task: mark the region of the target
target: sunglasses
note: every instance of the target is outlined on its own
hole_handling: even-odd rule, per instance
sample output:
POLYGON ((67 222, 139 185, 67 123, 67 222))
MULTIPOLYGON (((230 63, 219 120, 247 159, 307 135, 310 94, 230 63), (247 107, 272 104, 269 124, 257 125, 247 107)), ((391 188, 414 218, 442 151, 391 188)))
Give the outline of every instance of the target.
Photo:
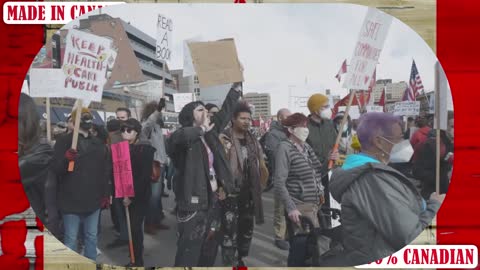
POLYGON ((122 127, 121 130, 122 133, 126 133, 124 132, 131 133, 134 129, 135 128, 128 127, 122 127))

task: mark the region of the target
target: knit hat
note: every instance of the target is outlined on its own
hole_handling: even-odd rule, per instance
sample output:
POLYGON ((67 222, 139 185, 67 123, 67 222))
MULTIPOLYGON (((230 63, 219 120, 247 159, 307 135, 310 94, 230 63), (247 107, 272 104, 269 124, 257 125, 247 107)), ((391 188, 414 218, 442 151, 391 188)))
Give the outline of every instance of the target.
MULTIPOLYGON (((86 113, 90 114, 92 117, 92 114, 90 110, 88 108, 84 107, 83 107, 81 111, 81 113, 82 115, 86 113)), ((76 115, 77 109, 76 109, 74 110, 73 110, 70 116, 71 117, 74 122, 76 118, 76 115)))
POLYGON ((319 109, 329 103, 328 97, 322 94, 313 94, 309 99, 307 105, 311 113, 319 112, 318 111, 319 109))

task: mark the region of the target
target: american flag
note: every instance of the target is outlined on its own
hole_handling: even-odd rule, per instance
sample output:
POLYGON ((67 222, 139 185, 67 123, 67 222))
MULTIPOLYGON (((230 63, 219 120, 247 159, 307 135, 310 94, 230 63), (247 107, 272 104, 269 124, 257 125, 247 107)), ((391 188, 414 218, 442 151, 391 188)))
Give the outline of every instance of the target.
POLYGON ((405 91, 406 91, 403 98, 404 101, 415 101, 417 96, 421 93, 419 92, 424 90, 424 89, 423 85, 414 60, 413 59, 411 70, 410 78, 409 82, 405 91))

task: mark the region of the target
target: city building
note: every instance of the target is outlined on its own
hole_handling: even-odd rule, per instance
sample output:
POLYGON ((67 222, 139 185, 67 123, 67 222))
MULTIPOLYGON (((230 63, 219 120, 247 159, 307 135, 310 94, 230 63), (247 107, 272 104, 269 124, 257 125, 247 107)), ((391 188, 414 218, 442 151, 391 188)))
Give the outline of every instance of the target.
POLYGON ((271 115, 271 101, 270 94, 266 93, 258 93, 254 92, 252 93, 248 93, 244 94, 244 98, 246 101, 254 106, 254 110, 253 117, 254 119, 258 119, 261 116, 265 118, 271 115))

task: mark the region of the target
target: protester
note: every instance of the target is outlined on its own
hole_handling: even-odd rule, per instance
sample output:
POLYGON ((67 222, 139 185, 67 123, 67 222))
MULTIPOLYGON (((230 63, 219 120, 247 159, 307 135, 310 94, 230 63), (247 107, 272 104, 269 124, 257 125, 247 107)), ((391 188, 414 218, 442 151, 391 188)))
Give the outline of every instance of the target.
MULTIPOLYGON (((123 198, 112 198, 111 216, 112 222, 116 231, 118 232, 118 236, 111 242, 105 246, 109 249, 115 248, 128 245, 129 242, 125 210, 123 204, 123 198)), ((110 145, 123 141, 121 126, 122 122, 114 118, 107 122, 107 129, 109 136, 108 140, 110 145)), ((114 194, 114 185, 111 185, 111 194, 114 194)))
POLYGON ((326 205, 330 206, 329 197, 329 190, 328 167, 329 160, 335 161, 339 159, 339 155, 338 151, 332 151, 337 137, 337 132, 331 120, 332 115, 332 111, 329 105, 328 97, 322 94, 314 94, 309 99, 307 103, 310 113, 308 125, 309 131, 309 136, 306 142, 313 148, 322 166, 322 184, 325 189, 325 194, 326 205))
POLYGON ((231 144, 227 155, 232 169, 235 187, 235 191, 228 196, 222 203, 222 222, 224 237, 222 244, 222 256, 224 265, 244 266, 243 258, 248 256, 254 229, 254 219, 257 224, 262 224, 264 221, 262 200, 261 195, 268 179, 268 170, 265 165, 263 156, 263 152, 259 142, 250 131, 251 117, 252 113, 247 103, 239 102, 233 114, 232 127, 224 132, 231 144))
POLYGON ((125 121, 130 118, 131 118, 131 112, 128 108, 120 107, 121 108, 117 108, 116 113, 116 119, 123 121, 125 121))
MULTIPOLYGON (((423 197, 428 198, 436 189, 436 130, 432 129, 429 134, 429 138, 424 143, 420 143, 417 148, 417 157, 413 163, 413 174, 415 178, 420 180, 422 184, 421 191, 423 197)), ((448 131, 440 130, 440 194, 444 194, 448 191, 448 187, 450 182, 449 173, 453 164, 453 118, 448 119, 448 131)))
MULTIPOLYGON (((269 184, 274 185, 275 177, 274 179, 275 165, 275 154, 278 147, 281 142, 287 139, 284 127, 281 122, 291 115, 291 113, 288 109, 284 108, 277 111, 277 117, 278 121, 273 121, 270 128, 269 132, 266 133, 265 138, 265 145, 264 149, 268 160, 269 180, 269 184)), ((285 209, 278 196, 274 196, 274 216, 273 220, 275 244, 279 249, 285 250, 289 250, 289 243, 285 239, 286 234, 285 209)))
POLYGON ((151 187, 152 193, 145 222, 145 232, 152 235, 156 234, 156 229, 163 230, 169 229, 170 227, 161 223, 165 216, 163 212, 162 195, 164 188, 164 180, 163 173, 167 161, 167 157, 165 147, 165 142, 162 130, 164 125, 163 120, 162 111, 165 107, 165 99, 163 98, 158 102, 151 102, 146 104, 143 109, 141 118, 142 124, 142 128, 141 139, 145 141, 149 141, 156 150, 154 156, 152 179, 151 187))
POLYGON ((218 229, 218 220, 210 219, 219 199, 224 196, 223 192, 229 194, 233 192, 233 176, 222 145, 219 139, 219 135, 230 121, 235 104, 240 96, 241 84, 236 82, 230 90, 219 113, 213 117, 211 123, 208 117, 207 112, 202 102, 192 102, 184 106, 179 115, 179 122, 182 127, 175 131, 169 139, 167 146, 167 153, 175 167, 174 186, 177 208, 177 225, 178 231, 177 250, 175 260, 175 266, 181 266, 190 267, 207 264, 210 262, 202 262, 202 247, 206 241, 214 241, 218 229))
POLYGON ((210 117, 210 118, 217 114, 219 111, 219 109, 217 105, 210 103, 209 103, 205 105, 206 110, 207 108, 208 113, 208 117, 210 117))
MULTIPOLYGON (((415 132, 410 139, 411 144, 415 151, 416 152, 417 149, 417 145, 424 142, 428 139, 428 135, 431 130, 431 126, 428 125, 428 120, 424 117, 418 117, 416 120, 416 125, 418 129, 415 132)), ((416 153, 415 153, 414 152, 413 161, 415 160, 416 153)))
POLYGON ((155 150, 148 141, 144 141, 140 140, 141 136, 142 127, 139 121, 130 117, 121 125, 122 136, 130 145, 130 156, 135 196, 132 199, 127 197, 123 199, 124 206, 129 208, 131 233, 132 237, 134 254, 135 258, 135 263, 131 263, 127 266, 138 266, 140 267, 144 265, 143 257, 144 241, 143 226, 147 212, 151 194, 151 176, 155 150))
POLYGON ((402 142, 403 136, 401 121, 398 117, 385 113, 367 113, 362 116, 357 132, 361 145, 361 153, 348 156, 343 166, 333 172, 330 188, 333 197, 342 204, 341 214, 342 220, 344 253, 339 255, 342 266, 351 266, 365 264, 389 256, 414 240, 431 221, 443 201, 444 195, 432 194, 427 202, 422 198, 409 179, 394 169, 386 165, 394 154, 400 150, 398 143, 402 142))
POLYGON ((49 168, 53 153, 51 146, 47 142, 41 143, 40 132, 40 120, 36 110, 36 106, 32 98, 21 92, 19 103, 18 128, 18 148, 19 168, 23 185, 27 196, 33 209, 38 217, 45 223, 45 187, 49 172, 49 168))
MULTIPOLYGON (((98 224, 100 208, 109 203, 109 199, 108 178, 111 174, 111 159, 103 143, 95 137, 91 136, 89 132, 92 126, 93 116, 87 108, 83 108, 79 113, 81 113, 77 150, 71 149, 73 133, 68 134, 62 137, 58 138, 54 148, 54 154, 53 167, 54 171, 59 178, 57 189, 58 191, 58 205, 59 209, 63 215, 64 229, 65 233, 64 238, 65 245, 71 249, 77 252, 77 240, 80 224, 83 224, 83 232, 85 248, 84 253, 85 256, 95 261, 97 254, 97 242, 98 224), (69 172, 68 169, 70 160, 74 162, 74 166, 73 171, 69 172)), ((77 109, 72 114, 72 119, 75 119, 77 109)))
MULTIPOLYGON (((336 166, 340 166, 344 164, 343 163, 347 155, 354 153, 354 149, 352 147, 352 139, 356 132, 352 128, 352 121, 349 115, 347 117, 347 121, 344 126, 342 132, 341 130, 342 135, 339 144, 339 157, 336 162, 336 166)), ((340 132, 340 128, 345 112, 340 112, 336 114, 333 120, 336 132, 340 132)))
POLYGON ((309 266, 306 264, 307 258, 307 235, 300 233, 302 229, 300 221, 300 215, 308 218, 316 228, 320 227, 317 215, 320 205, 324 203, 323 188, 321 181, 321 165, 312 148, 305 142, 309 134, 307 125, 308 119, 304 114, 296 113, 282 121, 283 126, 285 126, 288 139, 281 142, 276 153, 275 180, 275 190, 276 196, 280 198, 284 206, 288 216, 287 223, 290 246, 287 266, 293 267, 309 266))

